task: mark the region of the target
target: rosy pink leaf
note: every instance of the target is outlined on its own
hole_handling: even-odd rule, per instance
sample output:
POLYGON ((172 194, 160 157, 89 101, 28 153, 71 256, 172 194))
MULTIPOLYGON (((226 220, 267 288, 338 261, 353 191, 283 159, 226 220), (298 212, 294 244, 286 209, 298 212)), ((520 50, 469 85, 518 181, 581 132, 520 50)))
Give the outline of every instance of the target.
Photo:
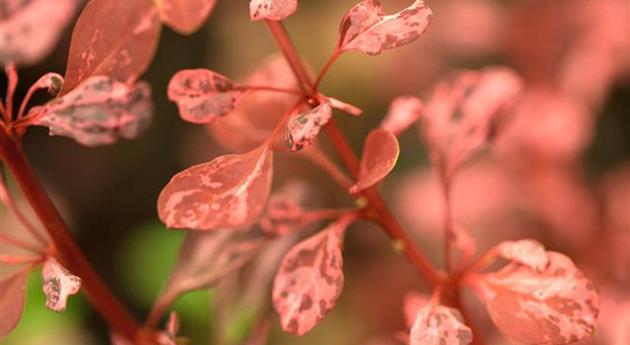
POLYGON ((549 259, 543 245, 537 241, 529 239, 514 241, 507 241, 500 244, 496 247, 497 253, 506 259, 525 265, 538 272, 543 272, 549 263, 549 259))
POLYGON ((375 185, 388 175, 393 169, 397 161, 400 150, 397 138, 394 134, 384 129, 379 128, 371 131, 366 139, 361 159, 358 176, 358 181, 348 190, 352 194, 356 194, 375 185))
POLYGON ((331 97, 329 97, 327 98, 331 105, 331 107, 339 110, 347 114, 354 116, 360 116, 363 112, 363 110, 353 105, 331 97))
POLYGON ((69 93, 48 103, 41 107, 33 107, 29 113, 30 123, 49 127, 50 135, 59 135, 69 137, 86 146, 92 146, 112 144, 120 138, 130 139, 134 138, 147 127, 151 120, 153 108, 151 101, 151 93, 149 85, 143 82, 138 82, 133 87, 105 76, 99 76, 90 78, 76 87, 69 93))
POLYGON ((375 0, 365 0, 354 6, 346 15, 341 22, 338 49, 343 51, 358 50, 370 55, 380 54, 383 50, 395 48, 413 42, 424 32, 432 17, 432 10, 421 0, 416 0, 407 8, 393 15, 385 15, 379 2, 375 0))
POLYGON ((27 272, 22 271, 2 280, 0 284, 0 336, 4 337, 10 333, 17 325, 22 315, 24 307, 27 272))
POLYGON ((46 296, 46 307, 51 310, 58 312, 64 311, 66 307, 68 297, 75 294, 80 290, 81 284, 81 280, 78 276, 73 275, 52 257, 48 257, 44 264, 42 272, 43 282, 44 280, 43 290, 46 296))
POLYGON ((443 82, 436 87, 432 98, 425 108, 423 120, 422 136, 427 144, 433 158, 447 163, 447 173, 452 174, 457 167, 495 137, 504 119, 504 113, 517 99, 523 89, 523 82, 511 69, 499 67, 489 67, 478 72, 470 71, 460 73, 453 83, 443 82))
POLYGON ((267 210, 264 218, 261 220, 260 225, 265 233, 275 235, 285 235, 293 233, 302 228, 302 221, 306 211, 293 199, 285 197, 281 195, 272 195, 267 206, 267 210))
POLYGON ((405 296, 404 301, 403 310, 407 327, 411 329, 416 319, 418 312, 429 302, 430 298, 425 295, 421 294, 417 292, 410 292, 405 296))
POLYGON ((344 277, 342 268, 343 262, 341 248, 345 231, 349 223, 346 217, 332 224, 317 234, 299 243, 292 248, 283 259, 274 281, 272 298, 275 309, 280 315, 283 330, 299 335, 303 335, 312 329, 334 306, 343 288, 344 277))
POLYGON ((108 76, 123 82, 134 82, 146 69, 152 60, 158 41, 161 27, 157 8, 152 0, 90 0, 82 12, 73 31, 65 77, 66 79, 61 94, 66 94, 90 77, 100 75, 108 76))
POLYGON ((471 257, 475 254, 477 249, 477 245, 473 236, 468 228, 456 222, 453 227, 453 232, 452 243, 455 248, 460 251, 462 256, 462 260, 464 260, 471 257))
POLYGON ((418 120, 422 112, 424 106, 421 100, 414 96, 399 96, 391 102, 387 115, 381 122, 380 127, 391 132, 397 136, 411 126, 414 122, 418 120))
POLYGON ((529 267, 516 263, 512 263, 496 273, 484 274, 479 282, 485 303, 491 318, 500 330, 514 340, 527 344, 566 344, 578 341, 586 336, 594 333, 599 310, 600 298, 592 282, 581 273, 569 258, 562 254, 548 251, 549 264, 543 272, 536 272, 529 267))
POLYGON ((411 329, 410 340, 410 345, 466 345, 471 343, 473 335, 471 329, 465 325, 461 314, 458 310, 440 305, 429 303, 420 309, 417 314, 413 325, 411 329))
POLYGON ((179 111, 180 115, 183 119, 192 123, 201 124, 207 123, 218 117, 226 114, 230 112, 234 109, 240 91, 236 90, 232 82, 224 76, 209 70, 203 69, 196 69, 194 70, 182 70, 175 74, 171 79, 168 86, 168 98, 178 104, 179 111))
MULTIPOLYGON (((233 112, 228 116, 221 117, 209 123, 208 128, 215 140, 221 145, 234 152, 247 152, 257 147, 268 138, 281 119, 295 104, 299 97, 298 95, 268 91, 257 91, 243 94, 233 112)), ((274 55, 262 62, 255 72, 244 80, 243 85, 262 85, 295 90, 300 88, 285 58, 281 55, 274 55)), ((278 141, 275 145, 283 145, 284 138, 278 135, 278 141)))
POLYGON ((160 16, 163 22, 176 31, 183 34, 189 34, 195 32, 201 27, 216 4, 217 0, 156 0, 160 16))
POLYGON ((188 228, 196 230, 206 230, 244 228, 257 221, 265 209, 271 187, 272 175, 272 151, 266 144, 248 153, 240 155, 225 155, 208 162, 191 167, 175 175, 162 191, 158 200, 158 211, 160 219, 170 228, 188 228))
POLYGON ((252 20, 258 20, 265 19, 278 21, 287 18, 296 12, 298 5, 298 0, 250 0, 249 6, 250 8, 250 16, 252 20))
POLYGON ((32 65, 38 63, 51 52, 64 29, 68 25, 79 2, 78 0, 58 0, 54 1, 46 0, 2 0, 2 19, 0 21, 0 62, 3 66, 10 62, 20 65, 32 65))
POLYGON ((311 145, 319 133, 322 126, 323 126, 329 121, 332 116, 332 108, 328 100, 324 100, 321 104, 314 108, 304 112, 292 115, 288 122, 285 142, 287 147, 292 151, 298 151, 307 146, 311 145))

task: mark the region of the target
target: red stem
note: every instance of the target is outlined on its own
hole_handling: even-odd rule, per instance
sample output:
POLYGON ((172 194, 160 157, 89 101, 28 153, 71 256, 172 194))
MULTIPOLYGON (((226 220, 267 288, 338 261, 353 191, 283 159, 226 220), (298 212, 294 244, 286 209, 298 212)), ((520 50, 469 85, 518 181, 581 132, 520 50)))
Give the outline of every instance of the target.
POLYGON ((57 257, 61 264, 74 274, 82 278, 82 286, 92 304, 110 326, 119 334, 129 339, 135 339, 139 329, 135 320, 109 289, 98 274, 89 263, 83 253, 74 240, 61 216, 35 176, 18 142, 5 131, 0 129, 0 157, 7 165, 26 198, 46 229, 55 246, 57 257))
MULTIPOLYGON (((438 285, 443 279, 440 273, 433 266, 428 259, 415 245, 413 241, 406 233, 391 212, 376 189, 372 188, 362 193, 369 201, 369 213, 373 214, 372 219, 383 227, 392 240, 402 243, 403 252, 414 265, 420 274, 433 286, 438 285)), ((302 89, 306 96, 314 96, 314 84, 293 44, 281 22, 273 21, 266 21, 268 27, 273 36, 299 81, 302 89)), ((348 143, 344 135, 331 119, 326 126, 326 131, 343 162, 356 179, 358 171, 358 160, 348 143)))

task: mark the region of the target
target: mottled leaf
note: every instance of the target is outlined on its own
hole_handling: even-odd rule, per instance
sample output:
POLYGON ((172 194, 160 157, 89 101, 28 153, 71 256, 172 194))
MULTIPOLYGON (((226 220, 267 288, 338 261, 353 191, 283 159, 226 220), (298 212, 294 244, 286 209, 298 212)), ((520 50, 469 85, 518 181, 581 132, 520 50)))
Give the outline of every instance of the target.
POLYGON ((191 167, 175 175, 162 191, 158 200, 158 211, 160 219, 170 228, 188 228, 196 230, 207 230, 225 228, 231 229, 247 227, 258 219, 265 209, 271 187, 272 175, 272 151, 266 144, 248 153, 240 155, 225 155, 208 162, 191 167))
POLYGON ((494 138, 502 125, 506 111, 516 100, 522 91, 523 82, 511 69, 500 67, 490 67, 479 71, 468 71, 458 74, 454 82, 441 82, 435 88, 430 102, 426 105, 423 117, 422 135, 429 148, 433 160, 447 170, 447 174, 452 174, 461 163, 477 152, 494 138))
POLYGON ((249 6, 250 8, 250 16, 252 20, 258 20, 265 19, 278 21, 286 18, 296 12, 298 5, 298 0, 250 0, 249 6))
POLYGON ((89 146, 107 145, 115 142, 120 138, 130 139, 134 138, 147 127, 151 120, 153 109, 151 101, 151 93, 149 85, 143 82, 139 82, 132 86, 126 84, 105 76, 91 77, 67 94, 52 101, 41 107, 33 107, 29 113, 29 123, 49 127, 50 135, 59 135, 69 137, 84 145, 89 146))
POLYGON ((10 333, 17 325, 22 315, 24 307, 27 272, 22 271, 3 279, 0 283, 0 336, 4 337, 10 333))
POLYGON ((78 0, 3 0, 0 4, 2 18, 0 22, 0 62, 5 65, 10 62, 20 65, 30 65, 37 64, 49 54, 55 46, 61 34, 71 19, 79 2, 78 0))
POLYGON ((394 134, 384 129, 378 128, 370 132, 366 139, 359 167, 358 180, 348 191, 352 194, 356 194, 375 185, 388 175, 394 167, 397 161, 400 150, 397 138, 394 134))
POLYGON ((530 267, 516 263, 511 263, 500 271, 483 275, 480 281, 482 296, 491 318, 501 331, 513 339, 526 344, 566 344, 578 341, 586 336, 594 333, 596 321, 599 311, 600 298, 592 282, 579 271, 568 257, 562 254, 548 251, 549 264, 543 272, 534 271, 530 267))
POLYGON ((317 234, 299 243, 292 248, 283 259, 274 281, 272 298, 275 309, 279 313, 283 330, 299 335, 303 335, 312 329, 334 306, 342 290, 344 279, 342 267, 343 263, 341 248, 346 227, 350 224, 346 217, 328 226, 317 234))
POLYGON ((183 119, 192 123, 201 124, 207 123, 230 112, 234 109, 240 91, 236 90, 232 82, 224 76, 206 69, 196 69, 192 70, 182 70, 176 73, 171 79, 168 86, 168 98, 172 101, 177 103, 180 115, 183 119))
POLYGON ((156 0, 158 7, 160 16, 162 21, 174 30, 183 34, 189 34, 195 32, 201 27, 216 4, 217 0, 156 0))
POLYGON ((421 0, 417 0, 407 8, 393 15, 385 15, 380 3, 375 0, 365 0, 354 6, 346 15, 341 22, 338 49, 343 51, 358 50, 370 55, 380 54, 383 50, 395 48, 413 42, 424 32, 432 17, 432 10, 421 0))
POLYGON ((322 126, 323 126, 329 121, 332 116, 332 108, 329 101, 325 100, 316 107, 305 112, 292 115, 289 120, 287 125, 286 140, 286 146, 292 151, 298 151, 307 146, 311 145, 319 133, 322 126))
POLYGON ((340 110, 345 113, 354 116, 360 116, 363 112, 363 110, 353 105, 331 97, 329 97, 327 98, 330 103, 332 108, 340 110))
POLYGON ((440 305, 437 305, 429 303, 419 310, 412 328, 410 336, 410 345, 466 345, 471 343, 473 335, 471 329, 464 324, 462 316, 458 310, 440 305))
POLYGON ((157 8, 152 0, 90 0, 83 10, 74 28, 71 41, 68 61, 65 76, 66 80, 60 94, 66 94, 90 77, 100 75, 108 76, 123 82, 134 82, 146 69, 152 60, 158 41, 161 27, 157 8))
POLYGON ((43 290, 46 296, 46 307, 51 310, 58 312, 64 311, 66 307, 68 297, 75 294, 80 290, 81 284, 81 279, 78 277, 72 274, 65 268, 53 257, 48 257, 44 264, 42 271, 42 275, 44 283, 43 290))
POLYGON ((399 96, 392 101, 386 116, 381 122, 380 127, 398 135, 411 126, 411 125, 418 120, 422 112, 424 106, 421 100, 414 96, 399 96))
POLYGON ((503 242, 496 247, 497 253, 504 258, 527 266, 539 272, 543 272, 547 266, 549 262, 547 254, 543 245, 537 241, 529 239, 514 241, 507 241, 503 242))

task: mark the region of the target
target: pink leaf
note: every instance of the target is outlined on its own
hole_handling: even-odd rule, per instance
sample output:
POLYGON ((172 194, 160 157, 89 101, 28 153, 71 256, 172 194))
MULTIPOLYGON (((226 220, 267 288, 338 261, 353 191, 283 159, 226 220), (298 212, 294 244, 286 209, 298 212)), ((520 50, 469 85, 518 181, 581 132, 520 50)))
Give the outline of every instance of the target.
POLYGON ((273 303, 275 308, 280 315, 282 327, 285 331, 299 335, 303 335, 312 329, 334 306, 342 290, 344 279, 342 268, 343 262, 341 248, 346 227, 350 224, 346 217, 332 224, 317 234, 299 243, 292 248, 283 259, 274 281, 273 292, 273 303))
POLYGON ((421 0, 417 0, 407 8, 393 15, 385 15, 379 2, 375 0, 364 0, 352 8, 341 21, 338 49, 343 51, 358 50, 370 55, 380 54, 383 50, 395 48, 413 42, 424 32, 432 17, 432 10, 421 0))
POLYGON ((10 333, 17 325, 22 315, 24 307, 27 272, 22 271, 2 280, 0 283, 0 318, 2 322, 0 322, 0 336, 4 337, 10 333))
POLYGON ((267 208, 266 216, 260 222, 261 227, 265 233, 276 235, 285 235, 293 233, 301 229, 303 218, 305 214, 304 210, 294 199, 285 197, 281 195, 273 195, 270 199, 267 208))
MULTIPOLYGON (((257 91, 243 94, 233 112, 228 116, 219 118, 209 124, 208 128, 215 140, 221 145, 234 152, 247 152, 257 147, 268 138, 281 119, 295 104, 299 97, 298 95, 268 91, 257 91)), ((274 55, 263 62, 242 84, 247 85, 262 85, 294 90, 300 88, 285 58, 281 55, 274 55)), ((275 145, 283 145, 284 138, 278 136, 278 141, 275 145)))
POLYGON ((158 41, 161 27, 157 9, 152 0, 91 0, 86 5, 73 31, 65 77, 66 81, 62 89, 61 95, 67 94, 81 83, 92 76, 103 75, 108 76, 123 82, 134 82, 146 69, 152 60, 158 41))
POLYGON ((68 297, 75 294, 80 290, 81 284, 81 280, 78 276, 73 275, 52 257, 50 257, 45 261, 42 272, 42 275, 44 282, 43 290, 46 296, 46 307, 53 311, 60 312, 64 311, 66 307, 68 297))
POLYGON ((216 0, 156 0, 162 21, 174 30, 182 34, 189 34, 195 32, 201 27, 216 4, 216 0))
POLYGON ((419 310, 416 316, 410 335, 410 345, 466 345, 471 343, 473 335, 471 329, 463 323, 463 319, 459 311, 455 309, 429 303, 419 310))
POLYGON ((396 136, 390 132, 386 130, 378 128, 379 129, 372 130, 366 139, 361 159, 358 176, 358 181, 348 190, 352 194, 356 194, 375 185, 388 175, 394 167, 397 161, 400 150, 396 136))
POLYGON ((54 1, 46 0, 2 0, 2 18, 0 24, 0 62, 4 65, 11 62, 21 65, 32 65, 38 63, 50 53, 55 46, 61 34, 71 19, 79 1, 75 0, 58 0, 54 1))
POLYGON ((298 4, 298 0, 250 0, 249 6, 250 8, 250 16, 252 20, 258 20, 265 19, 278 21, 287 18, 296 12, 298 4))
POLYGON ((120 138, 130 139, 134 138, 147 127, 151 120, 152 114, 151 94, 149 85, 143 82, 138 83, 131 87, 106 76, 99 76, 90 78, 62 97, 53 100, 42 107, 33 107, 28 115, 32 124, 45 126, 49 127, 50 135, 59 135, 69 137, 86 146, 92 146, 112 144, 120 138))
POLYGON ((422 112, 424 106, 422 102, 419 98, 412 96, 399 96, 392 101, 387 114, 379 126, 393 133, 397 136, 411 126, 414 122, 418 120, 422 112))
POLYGON ((316 107, 305 112, 293 115, 289 120, 287 125, 286 142, 286 146, 295 152, 300 150, 307 146, 311 145, 319 133, 322 126, 323 126, 329 121, 332 116, 332 109, 329 100, 324 100, 321 104, 316 107))
POLYGON ((525 265, 538 272, 543 272, 549 263, 549 259, 543 245, 535 240, 525 239, 526 240, 512 241, 507 241, 500 244, 496 247, 497 253, 506 259, 525 265))
POLYGON ((331 107, 342 111, 347 114, 354 116, 360 116, 363 112, 363 110, 353 105, 331 97, 329 97, 327 98, 331 105, 331 107))
POLYGON ((461 252, 463 261, 469 258, 474 255, 477 249, 477 245, 469 229, 458 223, 455 223, 453 227, 453 233, 452 242, 455 248, 461 252))
POLYGON ((218 117, 226 114, 230 112, 234 109, 237 97, 240 93, 240 91, 235 90, 233 83, 224 76, 209 70, 203 69, 196 69, 194 70, 182 70, 175 74, 171 79, 168 86, 168 98, 178 104, 179 111, 180 115, 183 119, 192 123, 201 124, 207 123, 218 117))
POLYGON ((578 341, 586 336, 594 333, 596 321, 599 311, 600 298, 592 282, 579 271, 568 257, 562 254, 551 251, 547 252, 550 265, 542 272, 536 272, 529 267, 516 263, 510 264, 498 272, 483 275, 478 285, 483 288, 483 299, 493 321, 501 331, 513 339, 526 344, 566 344, 578 341))
POLYGON ((523 82, 512 70, 500 67, 491 67, 478 71, 468 71, 460 73, 453 83, 441 82, 436 87, 432 98, 426 107, 424 112, 422 134, 434 160, 446 163, 447 173, 452 174, 457 167, 495 137, 497 131, 504 120, 503 116, 508 107, 514 103, 522 91, 523 82))
POLYGON ((208 162, 191 167, 175 175, 162 191, 158 200, 158 211, 160 219, 170 228, 188 228, 196 230, 207 230, 225 228, 231 229, 247 227, 258 219, 265 209, 271 187, 272 175, 272 151, 266 144, 248 153, 240 155, 225 155, 208 162))
POLYGON ((410 292, 405 296, 403 308, 406 324, 409 329, 411 329, 416 319, 417 314, 421 309, 424 306, 429 302, 430 298, 425 295, 421 294, 417 292, 410 292))
POLYGON ((166 329, 163 331, 158 333, 157 337, 157 341, 159 345, 177 345, 177 335, 179 331, 179 318, 176 312, 172 311, 169 315, 166 325, 166 329))

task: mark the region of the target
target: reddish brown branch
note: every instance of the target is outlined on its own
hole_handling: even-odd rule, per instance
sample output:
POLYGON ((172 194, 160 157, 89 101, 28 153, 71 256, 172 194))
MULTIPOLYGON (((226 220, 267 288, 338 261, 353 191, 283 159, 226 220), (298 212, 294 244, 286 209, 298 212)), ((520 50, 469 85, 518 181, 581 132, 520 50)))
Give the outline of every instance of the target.
POLYGON ((109 289, 95 270, 91 266, 73 238, 61 216, 34 174, 17 140, 9 135, 5 130, 0 130, 0 157, 9 169, 25 197, 41 221, 52 240, 56 250, 57 258, 62 264, 74 274, 82 278, 82 286, 94 308, 117 333, 129 339, 135 339, 139 329, 135 320, 109 289))

